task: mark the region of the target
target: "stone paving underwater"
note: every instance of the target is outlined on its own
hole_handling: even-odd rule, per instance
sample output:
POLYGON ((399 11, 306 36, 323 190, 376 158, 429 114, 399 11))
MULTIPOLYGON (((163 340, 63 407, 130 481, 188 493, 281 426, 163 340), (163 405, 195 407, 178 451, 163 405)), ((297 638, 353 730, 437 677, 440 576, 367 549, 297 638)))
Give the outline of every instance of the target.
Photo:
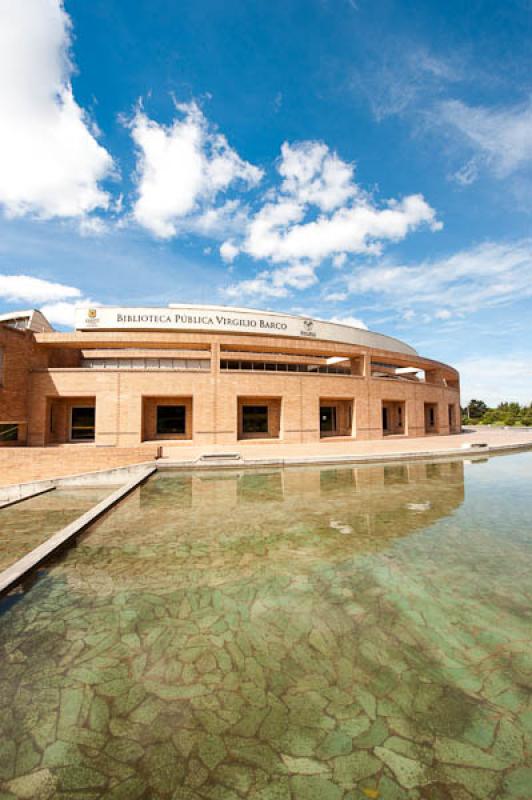
POLYGON ((0 800, 241 800, 531 800, 532 703, 531 584, 532 453, 473 462, 415 463, 365 467, 200 473, 158 473, 80 538, 76 544, 36 576, 30 586, 3 599, 0 620, 0 800))

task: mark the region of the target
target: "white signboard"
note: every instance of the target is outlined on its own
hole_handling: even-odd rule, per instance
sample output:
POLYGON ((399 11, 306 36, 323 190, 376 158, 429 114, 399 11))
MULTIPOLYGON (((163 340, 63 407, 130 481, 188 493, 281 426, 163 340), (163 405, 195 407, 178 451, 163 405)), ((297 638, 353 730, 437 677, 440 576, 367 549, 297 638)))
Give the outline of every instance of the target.
POLYGON ((80 307, 76 309, 75 330, 89 331, 123 330, 205 331, 219 333, 263 334, 331 341, 383 349, 408 354, 416 354, 415 350, 397 339, 351 326, 271 312, 211 306, 176 306, 165 308, 80 307))

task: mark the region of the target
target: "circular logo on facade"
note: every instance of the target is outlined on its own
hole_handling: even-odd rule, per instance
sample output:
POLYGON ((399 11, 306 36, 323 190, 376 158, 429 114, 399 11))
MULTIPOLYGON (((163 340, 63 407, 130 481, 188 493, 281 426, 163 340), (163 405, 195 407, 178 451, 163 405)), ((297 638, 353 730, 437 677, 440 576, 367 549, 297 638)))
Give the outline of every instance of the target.
POLYGON ((97 311, 98 310, 90 308, 92 309, 88 309, 88 318, 91 319, 95 319, 97 315, 97 311))
POLYGON ((303 322, 304 328, 306 332, 310 332, 313 330, 314 324, 313 320, 309 319, 305 319, 303 322))

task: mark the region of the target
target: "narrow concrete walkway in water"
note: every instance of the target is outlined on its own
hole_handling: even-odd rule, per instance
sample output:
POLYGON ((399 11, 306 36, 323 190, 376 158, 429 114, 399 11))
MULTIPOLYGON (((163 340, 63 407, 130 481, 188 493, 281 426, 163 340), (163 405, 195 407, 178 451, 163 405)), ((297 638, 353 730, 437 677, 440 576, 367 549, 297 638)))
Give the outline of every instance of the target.
POLYGON ((92 523, 148 478, 156 470, 155 465, 136 475, 68 525, 53 535, 44 542, 11 565, 0 573, 0 595, 20 582, 27 574, 92 523))
POLYGON ((156 462, 159 468, 203 466, 219 466, 224 462, 227 466, 268 464, 273 465, 342 462, 360 462, 467 455, 468 451, 492 453, 521 448, 532 448, 532 429, 514 429, 486 428, 470 428, 459 434, 415 438, 389 437, 380 440, 364 441, 353 439, 326 439, 308 444, 287 443, 277 440, 254 442, 250 441, 227 445, 202 446, 181 444, 163 444, 163 457, 156 462))

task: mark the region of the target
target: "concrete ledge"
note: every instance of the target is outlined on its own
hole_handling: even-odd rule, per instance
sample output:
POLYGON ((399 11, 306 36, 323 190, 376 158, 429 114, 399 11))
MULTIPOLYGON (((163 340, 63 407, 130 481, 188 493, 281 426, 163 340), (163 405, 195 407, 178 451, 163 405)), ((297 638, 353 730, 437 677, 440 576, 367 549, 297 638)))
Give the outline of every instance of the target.
POLYGON ((148 461, 139 464, 135 463, 129 465, 59 477, 4 486, 0 486, 0 508, 5 505, 34 496, 58 487, 121 485, 129 476, 133 476, 155 465, 155 461, 148 461))
POLYGON ((483 444, 477 446, 473 443, 466 448, 462 447, 443 450, 411 451, 391 453, 359 454, 321 454, 314 456, 302 456, 244 459, 239 462, 228 463, 211 461, 207 463, 198 461, 157 461, 157 470, 224 470, 260 467, 264 466, 273 467, 286 467, 311 465, 358 464, 384 463, 402 461, 427 460, 443 460, 456 457, 467 458, 477 455, 494 455, 512 451, 521 451, 532 450, 532 442, 525 443, 521 442, 513 444, 489 445, 483 444))
POLYGON ((45 493, 51 491, 56 488, 54 482, 50 481, 43 481, 36 483, 32 482, 25 484, 18 484, 8 487, 0 487, 0 509, 45 493))
POLYGON ((0 594, 4 593, 20 582, 27 574, 86 528, 133 490, 142 483, 156 470, 156 466, 149 466, 88 511, 9 567, 0 574, 0 594))
MULTIPOLYGON (((8 499, 0 503, 0 509, 5 508, 43 494, 52 491, 56 488, 55 485, 47 485, 34 489, 31 488, 32 484, 20 484, 15 487, 16 491, 9 494, 13 495, 8 499)), ((0 497, 2 493, 0 489, 0 497)))

